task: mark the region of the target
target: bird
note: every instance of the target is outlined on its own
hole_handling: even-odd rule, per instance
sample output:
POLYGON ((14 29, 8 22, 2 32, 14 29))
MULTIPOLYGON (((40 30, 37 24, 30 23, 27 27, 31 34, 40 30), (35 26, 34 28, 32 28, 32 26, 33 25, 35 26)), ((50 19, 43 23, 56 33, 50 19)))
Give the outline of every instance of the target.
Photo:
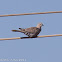
POLYGON ((41 31, 41 27, 44 26, 42 23, 38 23, 36 27, 32 27, 24 29, 23 28, 19 28, 19 30, 11 30, 14 32, 19 32, 23 33, 29 37, 32 38, 33 37, 37 37, 37 36, 41 31))

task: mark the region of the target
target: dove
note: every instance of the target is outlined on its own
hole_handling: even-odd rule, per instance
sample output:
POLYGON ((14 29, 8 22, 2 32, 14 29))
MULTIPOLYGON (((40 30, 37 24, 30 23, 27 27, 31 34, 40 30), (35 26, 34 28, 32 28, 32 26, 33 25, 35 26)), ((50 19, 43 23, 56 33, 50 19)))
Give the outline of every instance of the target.
POLYGON ((18 28, 21 30, 11 30, 14 32, 19 32, 23 33, 29 37, 37 37, 37 36, 41 31, 41 27, 44 26, 42 23, 38 23, 36 27, 32 27, 24 29, 22 28, 18 28))

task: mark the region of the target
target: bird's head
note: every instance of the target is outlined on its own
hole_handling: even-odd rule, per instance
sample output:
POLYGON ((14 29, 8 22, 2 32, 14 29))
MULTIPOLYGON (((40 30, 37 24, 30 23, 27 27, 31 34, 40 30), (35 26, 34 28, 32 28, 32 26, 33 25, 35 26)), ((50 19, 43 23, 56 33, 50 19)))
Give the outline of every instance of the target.
POLYGON ((40 27, 45 26, 41 23, 38 23, 37 26, 37 28, 42 28, 40 27))

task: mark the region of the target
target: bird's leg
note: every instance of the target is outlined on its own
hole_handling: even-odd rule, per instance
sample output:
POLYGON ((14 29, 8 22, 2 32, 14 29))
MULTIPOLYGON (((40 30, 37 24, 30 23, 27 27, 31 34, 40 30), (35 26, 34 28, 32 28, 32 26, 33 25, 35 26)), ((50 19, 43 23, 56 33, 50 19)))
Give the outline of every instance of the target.
POLYGON ((21 39, 33 38, 37 38, 35 37, 21 37, 21 39))

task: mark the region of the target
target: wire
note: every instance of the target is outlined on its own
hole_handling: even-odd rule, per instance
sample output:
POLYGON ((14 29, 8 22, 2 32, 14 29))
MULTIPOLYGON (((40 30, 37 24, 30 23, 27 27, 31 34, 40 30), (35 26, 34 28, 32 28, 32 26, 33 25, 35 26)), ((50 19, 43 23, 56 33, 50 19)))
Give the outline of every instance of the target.
MULTIPOLYGON (((0 40, 11 40, 22 39, 26 39, 31 37, 16 37, 14 38, 0 38, 0 40)), ((56 34, 54 35, 44 35, 35 37, 33 38, 38 38, 49 37, 53 37, 62 36, 62 34, 56 34)))
POLYGON ((0 15, 0 17, 4 17, 11 16, 16 16, 27 15, 31 15, 42 14, 46 14, 57 13, 62 13, 62 11, 53 11, 51 12, 45 12, 33 13, 28 13, 18 14, 14 14, 4 15, 0 15))

